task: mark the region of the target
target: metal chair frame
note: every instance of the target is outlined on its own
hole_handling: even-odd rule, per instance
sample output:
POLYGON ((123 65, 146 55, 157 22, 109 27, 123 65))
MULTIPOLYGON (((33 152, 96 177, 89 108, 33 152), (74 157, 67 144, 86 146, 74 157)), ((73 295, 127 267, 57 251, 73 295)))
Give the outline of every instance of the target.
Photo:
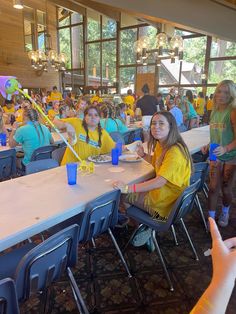
POLYGON ((195 259, 198 261, 199 259, 195 248, 184 222, 183 217, 192 209, 195 195, 196 195, 200 182, 199 180, 186 188, 177 200, 166 222, 162 221, 153 220, 151 216, 147 213, 135 206, 131 206, 131 207, 127 209, 127 215, 132 218, 141 223, 138 228, 135 229, 126 245, 125 244, 124 251, 126 249, 134 237, 137 231, 144 225, 152 229, 151 237, 153 241, 154 245, 159 257, 167 279, 171 291, 175 291, 168 271, 165 263, 164 258, 159 245, 156 238, 156 234, 159 232, 163 232, 171 230, 173 234, 175 242, 178 245, 174 227, 175 224, 180 223, 187 238, 191 248, 194 254, 195 259), (140 219, 136 216, 138 212, 142 212, 147 220, 145 223, 140 219))

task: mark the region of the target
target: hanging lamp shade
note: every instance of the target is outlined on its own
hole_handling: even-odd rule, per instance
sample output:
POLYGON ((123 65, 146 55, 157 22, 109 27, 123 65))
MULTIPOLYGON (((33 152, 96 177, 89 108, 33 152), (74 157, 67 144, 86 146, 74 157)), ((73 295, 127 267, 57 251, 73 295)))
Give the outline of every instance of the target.
POLYGON ((23 1, 21 0, 13 0, 13 7, 16 9, 23 9, 23 1))

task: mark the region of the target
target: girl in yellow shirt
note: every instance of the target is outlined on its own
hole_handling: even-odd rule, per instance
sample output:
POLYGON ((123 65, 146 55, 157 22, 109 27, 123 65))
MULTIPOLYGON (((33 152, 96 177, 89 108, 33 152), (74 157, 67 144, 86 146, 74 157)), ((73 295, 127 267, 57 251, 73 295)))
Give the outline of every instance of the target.
MULTIPOLYGON (((84 112, 84 119, 82 120, 76 117, 58 120, 55 119, 54 122, 59 129, 63 129, 67 128, 68 134, 71 139, 72 143, 74 142, 73 148, 82 160, 86 159, 92 155, 97 155, 109 153, 116 146, 109 134, 105 130, 101 128, 100 121, 100 114, 98 108, 95 106, 88 106, 84 112)), ((62 160, 61 165, 71 162, 76 162, 78 161, 74 155, 67 147, 62 160)))
POLYGON ((150 139, 148 145, 150 155, 146 155, 142 146, 139 146, 137 153, 143 158, 152 163, 155 170, 156 176, 152 179, 145 182, 133 185, 125 185, 123 182, 117 181, 113 183, 113 187, 121 189, 122 192, 130 193, 127 198, 129 202, 146 211, 155 218, 166 220, 171 211, 175 202, 186 187, 189 186, 192 164, 191 158, 188 149, 179 132, 174 118, 172 114, 168 112, 157 113, 152 116, 151 122, 150 139), (154 150, 154 154, 151 160, 150 156, 154 150))

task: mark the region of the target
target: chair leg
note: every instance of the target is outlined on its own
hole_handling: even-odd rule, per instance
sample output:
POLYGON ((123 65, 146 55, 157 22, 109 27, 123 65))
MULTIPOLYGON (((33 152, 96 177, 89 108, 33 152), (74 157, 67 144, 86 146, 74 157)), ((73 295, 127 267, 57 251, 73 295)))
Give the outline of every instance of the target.
POLYGON ((80 314, 89 314, 89 312, 85 304, 79 289, 77 285, 74 277, 72 272, 71 271, 69 267, 67 267, 67 273, 71 287, 74 297, 76 304, 80 314))
POLYGON ((208 229, 206 221, 204 215, 201 204, 199 200, 199 198, 197 194, 196 195, 194 201, 200 213, 205 229, 208 234, 208 229))
POLYGON ((93 248, 96 249, 96 245, 95 240, 93 237, 91 241, 92 241, 93 248))
POLYGON ((134 230, 130 238, 126 244, 123 249, 123 253, 127 248, 129 244, 130 244, 134 237, 136 233, 143 225, 144 224, 140 224, 139 227, 134 230))
POLYGON ((193 252, 195 256, 195 258, 198 262, 199 260, 199 258, 195 248, 192 241, 187 229, 184 222, 182 218, 180 218, 181 223, 184 231, 187 237, 193 252))
POLYGON ((155 230, 152 230, 151 236, 155 246, 156 251, 157 251, 159 257, 165 273, 170 287, 170 291, 174 291, 173 285, 165 263, 164 260, 163 256, 161 252, 160 248, 156 239, 156 234, 155 230))
POLYGON ((203 186, 203 191, 206 198, 207 200, 208 198, 209 188, 207 184, 205 182, 203 186))
POLYGON ((171 225, 171 229, 174 239, 176 247, 177 246, 179 245, 178 242, 175 230, 174 225, 171 225))
POLYGON ((113 234, 110 228, 108 228, 108 231, 113 243, 115 246, 121 260, 128 274, 128 277, 131 278, 132 278, 132 276, 130 272, 127 264, 121 251, 113 234))

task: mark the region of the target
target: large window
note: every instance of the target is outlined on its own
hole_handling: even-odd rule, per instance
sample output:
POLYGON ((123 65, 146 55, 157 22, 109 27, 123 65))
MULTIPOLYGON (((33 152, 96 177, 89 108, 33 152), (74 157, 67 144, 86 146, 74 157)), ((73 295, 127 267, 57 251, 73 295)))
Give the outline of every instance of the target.
POLYGON ((62 8, 58 8, 58 27, 59 47, 59 51, 65 53, 66 57, 67 57, 66 64, 67 71, 62 77, 64 88, 70 88, 74 90, 78 90, 79 86, 84 85, 84 45, 83 22, 83 15, 62 8))
POLYGON ((88 66, 88 85, 96 87, 101 86, 113 86, 116 84, 117 50, 117 25, 116 21, 103 15, 100 15, 95 12, 91 10, 87 10, 87 14, 88 36, 86 45, 87 45, 88 56, 87 60, 88 66))
POLYGON ((45 51, 45 43, 46 21, 46 13, 40 10, 38 10, 25 6, 24 7, 23 11, 24 31, 24 36, 25 50, 28 51, 40 49, 39 50, 45 51))

